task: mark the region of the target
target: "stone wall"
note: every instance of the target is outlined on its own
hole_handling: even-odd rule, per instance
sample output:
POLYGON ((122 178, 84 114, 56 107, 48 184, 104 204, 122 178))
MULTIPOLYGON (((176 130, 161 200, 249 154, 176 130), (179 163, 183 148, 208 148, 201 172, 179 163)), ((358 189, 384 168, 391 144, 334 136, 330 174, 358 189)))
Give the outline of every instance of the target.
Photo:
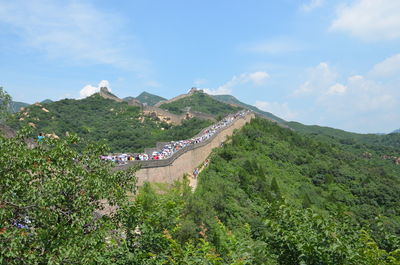
POLYGON ((122 170, 137 164, 140 163, 142 166, 140 170, 135 173, 138 179, 138 186, 142 185, 145 181, 152 182, 171 183, 182 178, 185 173, 190 173, 203 162, 210 154, 214 148, 218 147, 225 141, 227 137, 232 135, 235 129, 239 129, 255 117, 252 112, 243 118, 239 118, 229 126, 225 128, 208 140, 198 144, 190 146, 177 152, 170 158, 163 160, 139 161, 130 161, 127 165, 119 166, 118 169, 122 170))

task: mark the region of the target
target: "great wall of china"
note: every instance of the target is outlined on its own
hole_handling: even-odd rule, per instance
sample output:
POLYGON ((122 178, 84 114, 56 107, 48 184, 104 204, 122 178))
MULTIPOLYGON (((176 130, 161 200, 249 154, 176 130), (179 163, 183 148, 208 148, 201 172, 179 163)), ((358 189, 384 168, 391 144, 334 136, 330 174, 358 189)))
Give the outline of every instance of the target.
POLYGON ((248 113, 247 115, 234 121, 233 123, 221 130, 206 141, 187 147, 178 151, 169 158, 164 160, 133 161, 129 161, 126 165, 117 166, 117 170, 123 170, 138 164, 142 166, 135 174, 138 180, 138 185, 141 186, 144 182, 167 183, 171 184, 173 182, 182 178, 184 174, 191 174, 195 168, 204 162, 211 153, 213 149, 220 146, 227 138, 227 137, 232 135, 235 129, 239 129, 249 122, 255 117, 254 113, 248 113))

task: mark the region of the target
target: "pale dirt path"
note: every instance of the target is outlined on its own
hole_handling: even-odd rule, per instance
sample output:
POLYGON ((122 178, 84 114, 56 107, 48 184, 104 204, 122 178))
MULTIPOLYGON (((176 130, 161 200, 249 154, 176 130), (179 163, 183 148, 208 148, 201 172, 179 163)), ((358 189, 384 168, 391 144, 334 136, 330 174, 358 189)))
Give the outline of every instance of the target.
MULTIPOLYGON (((190 180, 189 184, 191 187, 193 192, 194 192, 197 186, 198 178, 199 178, 199 174, 204 170, 206 166, 205 167, 205 163, 204 161, 199 169, 199 172, 197 178, 194 178, 193 171, 189 176, 189 182, 190 180)), ((208 160, 208 164, 207 166, 209 165, 210 161, 208 158, 205 160, 208 160)))

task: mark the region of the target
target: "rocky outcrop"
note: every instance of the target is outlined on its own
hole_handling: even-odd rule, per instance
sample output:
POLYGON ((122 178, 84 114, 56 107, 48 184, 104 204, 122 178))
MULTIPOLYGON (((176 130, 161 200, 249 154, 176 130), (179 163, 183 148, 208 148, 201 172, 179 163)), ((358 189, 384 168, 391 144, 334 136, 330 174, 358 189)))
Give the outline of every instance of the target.
POLYGON ((166 110, 153 106, 143 106, 143 112, 144 114, 153 118, 157 118, 161 121, 171 124, 177 125, 181 124, 183 120, 192 119, 190 118, 195 118, 207 120, 216 121, 213 115, 203 113, 199 112, 188 111, 187 113, 180 115, 173 114, 166 110))
MULTIPOLYGON (((17 134, 16 131, 9 127, 3 124, 0 124, 0 136, 2 136, 6 138, 11 138, 16 137, 17 134)), ((36 146, 36 142, 31 138, 27 138, 24 140, 28 147, 29 148, 31 149, 35 147, 36 146)))

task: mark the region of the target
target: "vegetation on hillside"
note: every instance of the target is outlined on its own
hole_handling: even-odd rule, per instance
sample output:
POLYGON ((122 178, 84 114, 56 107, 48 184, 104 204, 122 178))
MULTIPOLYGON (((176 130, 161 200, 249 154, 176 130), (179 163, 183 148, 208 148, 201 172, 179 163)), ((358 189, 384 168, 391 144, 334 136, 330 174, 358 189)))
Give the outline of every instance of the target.
POLYGON ((210 165, 200 174, 196 191, 192 194, 185 184, 177 186, 171 191, 158 194, 147 184, 141 189, 134 208, 131 226, 142 232, 129 238, 128 244, 136 263, 151 264, 363 264, 400 264, 400 245, 398 225, 399 215, 399 167, 375 157, 367 160, 356 150, 350 151, 340 146, 311 139, 262 119, 256 119, 231 138, 231 142, 212 154, 210 165))
POLYGON ((332 142, 338 142, 345 145, 352 146, 357 148, 366 147, 378 150, 390 152, 396 151, 400 146, 400 134, 393 133, 384 135, 380 134, 362 134, 354 133, 328 127, 324 127, 315 125, 311 126, 302 124, 297 122, 287 122, 286 124, 291 128, 303 134, 305 134, 324 141, 332 142))
MULTIPOLYGON (((186 180, 167 191, 157 194, 149 184, 144 185, 134 201, 127 199, 127 191, 135 192, 133 172, 111 171, 112 164, 97 160, 104 147, 86 146, 82 152, 76 153, 74 146, 79 139, 73 135, 61 140, 47 139, 35 149, 27 149, 23 141, 24 134, 15 139, 0 138, 0 146, 5 155, 0 157, 0 206, 0 263, 11 264, 47 263, 92 264, 337 264, 399 264, 400 254, 398 237, 383 228, 395 218, 398 200, 397 195, 387 191, 386 182, 392 179, 393 190, 397 188, 398 169, 385 164, 382 170, 387 176, 359 183, 365 173, 367 178, 377 173, 373 170, 375 163, 365 163, 354 154, 349 154, 339 148, 304 137, 261 119, 257 119, 231 138, 231 142, 212 155, 210 165, 200 175, 197 189, 193 194, 186 180), (365 199, 362 194, 346 194, 346 192, 375 186, 385 189, 375 189, 371 200, 381 198, 383 216, 376 222, 377 229, 372 237, 368 226, 362 228, 353 218, 365 219, 352 211, 357 204, 365 199), (332 176, 332 181, 315 182, 309 170, 329 169, 330 163, 337 163, 340 169, 347 169, 345 177, 332 176), (104 198, 112 205, 119 205, 106 215, 98 211, 104 204, 99 202, 104 198), (355 184, 349 186, 342 178, 347 178, 355 184), (367 167, 363 171, 357 163, 367 167), (351 157, 340 157, 344 153, 351 157), (348 196, 355 202, 350 204, 348 196), (390 208, 395 212, 384 212, 390 208), (323 165, 315 162, 328 163, 323 165)), ((317 181, 330 179, 328 172, 320 172, 325 178, 317 177, 317 181)))
POLYGON ((211 122, 206 120, 192 119, 184 121, 182 125, 174 126, 168 124, 142 115, 139 107, 131 106, 124 102, 122 103, 100 97, 98 94, 81 100, 67 99, 47 104, 37 105, 32 105, 23 112, 16 113, 10 120, 9 123, 13 128, 19 128, 24 125, 30 124, 35 126, 33 133, 36 135, 40 132, 47 134, 54 133, 59 136, 64 136, 67 132, 72 133, 76 133, 87 142, 100 142, 107 143, 112 152, 140 152, 147 147, 153 147, 159 141, 169 141, 189 138, 200 132, 202 128, 209 126, 211 122))
POLYGON ((211 96, 219 101, 229 104, 233 104, 241 106, 244 108, 251 110, 260 115, 265 117, 276 121, 280 123, 284 123, 286 122, 282 119, 272 114, 273 113, 263 111, 254 106, 244 103, 238 100, 238 99, 231 95, 213 95, 215 96, 211 96))
MULTIPOLYGON (((193 193, 186 178, 159 193, 147 182, 133 200, 127 194, 135 194, 135 168, 125 171, 112 171, 113 164, 97 159, 107 148, 103 145, 82 145, 79 153, 75 147, 80 144, 77 136, 73 134, 59 140, 46 138, 33 149, 27 148, 24 139, 33 133, 23 127, 16 138, 7 139, 0 136, 0 264, 237 264, 280 264, 284 265, 307 264, 400 265, 400 178, 400 166, 382 159, 380 149, 345 144, 333 138, 329 141, 299 134, 259 117, 235 133, 222 148, 216 149, 211 156, 209 165, 199 174, 197 189, 193 193)), ((86 102, 90 109, 106 116, 111 112, 111 117, 133 114, 138 111, 130 106, 92 96, 86 102), (105 105, 109 111, 102 110, 101 104, 105 105)), ((55 116, 60 110, 67 111, 77 102, 63 101, 61 107, 52 109, 50 104, 40 111, 55 116)), ((88 111, 83 103, 79 114, 88 122, 93 122, 84 113, 88 111)), ((25 118, 39 110, 31 109, 25 118)))
POLYGON ((46 139, 36 147, 32 149, 28 149, 23 139, 29 135, 23 129, 17 138, 6 139, 0 136, 0 258, 0 264, 110 264, 110 260, 103 259, 121 242, 123 231, 120 227, 123 218, 117 211, 112 215, 103 216, 102 210, 104 205, 109 205, 120 210, 125 209, 130 204, 126 195, 128 191, 134 194, 136 180, 133 174, 135 168, 128 171, 111 172, 112 164, 101 161, 97 158, 105 151, 104 146, 86 146, 83 151, 78 153, 74 147, 75 143, 79 141, 78 137, 73 135, 61 140, 46 139))
POLYGON ((159 107, 165 109, 172 113, 177 114, 182 114, 189 110, 192 111, 200 112, 217 116, 225 116, 230 113, 235 113, 243 108, 233 106, 216 100, 210 96, 202 92, 198 91, 189 96, 169 103, 164 103, 159 107))

